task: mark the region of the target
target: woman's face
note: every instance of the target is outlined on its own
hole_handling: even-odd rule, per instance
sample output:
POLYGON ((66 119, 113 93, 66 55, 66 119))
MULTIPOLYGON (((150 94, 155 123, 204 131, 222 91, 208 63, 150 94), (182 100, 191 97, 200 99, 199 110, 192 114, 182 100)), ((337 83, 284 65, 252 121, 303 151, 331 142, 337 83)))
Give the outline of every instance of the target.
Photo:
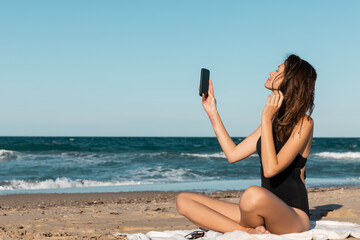
POLYGON ((278 90, 280 85, 284 78, 284 73, 285 67, 284 63, 283 63, 279 65, 277 70, 274 71, 269 73, 270 77, 267 80, 264 86, 268 89, 271 90, 278 90))

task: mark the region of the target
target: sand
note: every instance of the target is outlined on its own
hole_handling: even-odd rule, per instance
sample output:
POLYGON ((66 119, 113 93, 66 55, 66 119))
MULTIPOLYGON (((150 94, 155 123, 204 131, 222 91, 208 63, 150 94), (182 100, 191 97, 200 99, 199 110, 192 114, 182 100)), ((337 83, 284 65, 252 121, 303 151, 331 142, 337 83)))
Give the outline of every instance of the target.
MULTIPOLYGON (((178 192, 123 192, 120 193, 59 194, 40 194, 10 195, 0 196, 0 239, 127 239, 122 236, 111 236, 117 232, 128 233, 155 231, 193 229, 197 227, 176 212, 175 202, 178 192)), ((322 188, 320 189, 308 189, 311 215, 311 220, 333 220, 360 223, 360 188, 322 188)), ((223 192, 203 193, 208 196, 237 203, 243 191, 227 191, 223 192)))

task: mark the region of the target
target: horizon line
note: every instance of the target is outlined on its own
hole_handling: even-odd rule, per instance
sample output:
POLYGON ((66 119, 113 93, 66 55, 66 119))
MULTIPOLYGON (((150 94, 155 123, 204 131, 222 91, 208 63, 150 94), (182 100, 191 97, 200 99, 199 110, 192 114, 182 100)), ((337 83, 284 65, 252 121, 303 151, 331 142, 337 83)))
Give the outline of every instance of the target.
MULTIPOLYGON (((218 138, 215 136, 143 136, 139 135, 129 136, 109 136, 103 135, 0 135, 0 138, 11 137, 60 137, 79 138, 107 138, 218 138)), ((336 136, 332 137, 326 136, 315 136, 312 138, 360 138, 360 137, 342 136, 343 137, 336 136)), ((246 137, 242 136, 230 136, 230 138, 246 138, 247 136, 246 137)))

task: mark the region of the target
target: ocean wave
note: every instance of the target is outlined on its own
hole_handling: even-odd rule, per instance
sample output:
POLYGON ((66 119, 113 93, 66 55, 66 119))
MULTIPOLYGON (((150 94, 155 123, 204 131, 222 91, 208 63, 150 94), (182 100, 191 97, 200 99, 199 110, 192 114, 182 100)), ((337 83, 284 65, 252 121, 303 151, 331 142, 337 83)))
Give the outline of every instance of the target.
MULTIPOLYGON (((61 152, 59 155, 67 157, 81 157, 98 158, 99 156, 99 154, 86 152, 77 152, 72 151, 68 152, 61 152)), ((56 155, 55 152, 54 155, 56 155)))
POLYGON ((360 152, 321 152, 319 153, 315 153, 312 155, 318 156, 323 158, 340 159, 356 159, 360 160, 360 152))
MULTIPOLYGON (((222 152, 218 152, 220 153, 206 154, 190 153, 181 153, 181 155, 185 156, 189 156, 203 158, 225 158, 226 160, 226 157, 224 153, 222 152)), ((248 157, 258 157, 258 155, 257 154, 253 154, 248 157)))
MULTIPOLYGON (((164 155, 167 153, 103 153, 83 152, 63 152, 59 154, 62 157, 82 160, 86 159, 91 160, 95 163, 99 161, 100 160, 111 160, 118 159, 116 160, 122 159, 120 160, 139 158, 152 158, 158 156, 164 155)), ((58 155, 55 152, 54 155, 58 155)))
POLYGON ((142 179, 147 179, 147 181, 156 182, 180 182, 192 180, 211 180, 216 178, 214 177, 203 176, 196 173, 191 169, 183 168, 176 169, 163 167, 164 166, 159 166, 155 168, 147 168, 142 170, 138 170, 134 171, 134 174, 142 179))
POLYGON ((5 181, 0 184, 0 191, 7 190, 14 190, 37 189, 43 189, 66 188, 72 188, 91 187, 110 186, 131 185, 135 185, 146 184, 139 181, 121 181, 123 182, 115 181, 99 181, 80 179, 72 180, 65 177, 60 178, 43 180, 44 181, 24 180, 17 180, 5 181))
POLYGON ((189 156, 203 158, 226 158, 225 154, 222 152, 218 152, 220 153, 206 154, 190 153, 182 153, 179 155, 185 156, 189 156))
POLYGON ((79 147, 78 146, 60 142, 54 141, 50 142, 40 143, 38 142, 18 145, 14 148, 18 151, 30 151, 39 152, 58 151, 81 151, 83 150, 79 147))
POLYGON ((0 151, 0 162, 7 161, 9 161, 18 157, 20 155, 15 151, 8 150, 2 149, 0 151))

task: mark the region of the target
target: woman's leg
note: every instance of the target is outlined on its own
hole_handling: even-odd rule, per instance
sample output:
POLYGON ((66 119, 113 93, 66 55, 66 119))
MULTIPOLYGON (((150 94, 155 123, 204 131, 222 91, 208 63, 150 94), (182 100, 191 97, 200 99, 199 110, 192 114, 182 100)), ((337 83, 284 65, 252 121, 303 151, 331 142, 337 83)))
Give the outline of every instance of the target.
POLYGON ((182 193, 178 196, 176 204, 178 212, 186 217, 196 225, 204 228, 221 232, 231 232, 235 230, 240 230, 247 231, 251 228, 243 227, 239 224, 241 219, 239 205, 237 204, 210 198, 198 194, 190 193, 182 193))
POLYGON ((248 188, 240 198, 240 212, 241 216, 240 225, 253 228, 257 226, 264 225, 267 230, 275 234, 283 234, 297 232, 308 231, 310 224, 307 214, 300 210, 290 207, 275 195, 269 191, 261 187, 253 186, 248 188))

